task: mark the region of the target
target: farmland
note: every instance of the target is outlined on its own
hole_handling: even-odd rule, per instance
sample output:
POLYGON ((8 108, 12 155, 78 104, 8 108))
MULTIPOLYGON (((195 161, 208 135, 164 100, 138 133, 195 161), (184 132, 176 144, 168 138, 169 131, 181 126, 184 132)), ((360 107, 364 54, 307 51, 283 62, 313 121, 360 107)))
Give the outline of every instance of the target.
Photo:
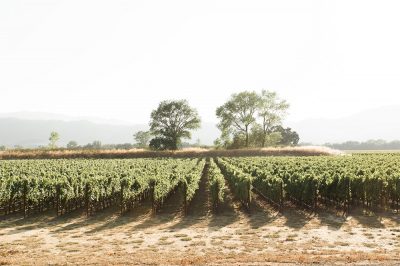
POLYGON ((359 154, 340 156, 270 157, 162 158, 132 159, 64 159, 42 160, 10 160, 0 161, 0 230, 2 263, 21 263, 30 264, 32 258, 25 251, 30 250, 39 261, 46 262, 55 254, 63 254, 55 259, 56 263, 84 263, 97 262, 121 264, 130 263, 167 263, 171 264, 206 263, 230 264, 234 261, 261 263, 266 262, 379 262, 398 263, 400 229, 398 212, 400 199, 400 154, 359 154), (153 255, 157 253, 165 254, 162 261, 153 255), (95 262, 89 254, 99 256, 95 262))

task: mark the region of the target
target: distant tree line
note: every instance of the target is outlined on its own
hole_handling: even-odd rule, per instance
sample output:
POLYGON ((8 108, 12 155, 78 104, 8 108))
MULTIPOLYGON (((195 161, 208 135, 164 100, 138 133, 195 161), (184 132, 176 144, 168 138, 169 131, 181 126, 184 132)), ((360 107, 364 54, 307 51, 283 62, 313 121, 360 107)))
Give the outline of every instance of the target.
MULTIPOLYGON (((259 93, 252 91, 245 91, 231 95, 230 99, 216 110, 216 115, 219 120, 218 127, 221 131, 221 136, 213 143, 217 148, 238 149, 238 148, 297 145, 300 139, 298 134, 290 128, 283 127, 282 123, 289 108, 287 101, 282 99, 274 92, 263 90, 259 93)), ((193 144, 183 141, 190 139, 192 131, 200 128, 201 120, 197 110, 189 105, 186 100, 167 100, 160 103, 156 109, 151 112, 148 131, 138 131, 133 136, 136 144, 103 144, 97 140, 82 146, 72 139, 66 144, 67 149, 128 149, 137 148, 159 150, 176 150, 183 147, 201 147, 200 140, 193 144)), ((48 149, 58 149, 57 143, 61 139, 58 132, 54 131, 50 133, 48 146, 38 147, 48 149)))
POLYGON ((102 144, 102 142, 100 141, 94 141, 85 145, 79 145, 74 141, 70 141, 67 145, 66 147, 69 149, 86 149, 90 150, 103 149, 123 149, 127 150, 137 148, 137 146, 131 143, 115 144, 102 144))
POLYGON ((326 143, 325 146, 341 150, 395 150, 400 149, 400 140, 388 141, 387 141, 379 139, 377 140, 368 140, 364 142, 353 141, 349 141, 341 143, 326 143))

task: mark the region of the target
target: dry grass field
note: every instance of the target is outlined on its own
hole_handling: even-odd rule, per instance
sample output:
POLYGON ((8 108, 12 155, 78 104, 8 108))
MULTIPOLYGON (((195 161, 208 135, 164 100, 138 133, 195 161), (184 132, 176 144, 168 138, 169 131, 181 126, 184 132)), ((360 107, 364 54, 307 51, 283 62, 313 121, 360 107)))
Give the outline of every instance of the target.
POLYGON ((306 147, 292 147, 270 148, 245 149, 233 150, 219 150, 196 148, 191 148, 175 151, 153 151, 140 149, 124 150, 70 150, 66 149, 52 150, 29 149, 23 150, 12 150, 0 151, 0 160, 15 159, 61 159, 84 158, 146 158, 169 157, 177 158, 196 157, 226 157, 249 156, 308 156, 331 155, 335 155, 340 154, 340 151, 335 150, 324 147, 315 146, 308 146, 306 147))
POLYGON ((1 217, 0 226, 0 265, 65 265, 69 264, 90 265, 278 265, 310 264, 331 265, 398 265, 400 261, 400 216, 386 213, 366 215, 358 211, 353 211, 347 218, 326 210, 313 213, 289 205, 280 213, 255 195, 250 213, 243 210, 226 186, 227 200, 218 213, 211 212, 206 180, 202 180, 199 191, 196 195, 186 215, 183 214, 181 193, 172 194, 158 214, 151 213, 150 202, 143 202, 131 212, 121 216, 117 210, 112 208, 87 218, 83 213, 78 212, 56 218, 53 212, 25 218, 18 216, 1 217))

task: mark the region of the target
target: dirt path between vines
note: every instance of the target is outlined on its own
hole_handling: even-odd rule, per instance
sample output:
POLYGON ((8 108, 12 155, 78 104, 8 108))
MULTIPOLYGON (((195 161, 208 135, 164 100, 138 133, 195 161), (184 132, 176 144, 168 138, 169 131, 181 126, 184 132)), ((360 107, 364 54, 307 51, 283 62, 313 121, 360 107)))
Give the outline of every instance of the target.
POLYGON ((365 216, 360 213, 354 213, 346 219, 324 212, 316 215, 290 207, 279 213, 255 195, 250 214, 243 210, 226 187, 227 202, 217 215, 210 210, 206 175, 203 175, 199 190, 191 204, 187 215, 182 215, 182 197, 179 192, 171 196, 157 215, 151 215, 151 205, 146 201, 126 215, 118 215, 118 208, 104 211, 88 218, 82 213, 77 213, 58 218, 54 217, 54 213, 43 214, 25 219, 19 216, 10 216, 0 221, 0 265, 63 265, 67 264, 96 265, 125 265, 129 264, 144 265, 206 265, 271 265, 303 263, 340 264, 380 264, 395 265, 400 263, 400 215, 365 216))

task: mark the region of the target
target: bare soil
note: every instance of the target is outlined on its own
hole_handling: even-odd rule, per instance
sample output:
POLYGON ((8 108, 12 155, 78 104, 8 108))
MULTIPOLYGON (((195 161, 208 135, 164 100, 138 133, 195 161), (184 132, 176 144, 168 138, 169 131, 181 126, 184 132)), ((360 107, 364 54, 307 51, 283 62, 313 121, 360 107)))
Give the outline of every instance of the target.
POLYGON ((92 265, 273 265, 315 264, 330 265, 359 265, 400 265, 400 215, 384 214, 365 215, 356 211, 346 218, 324 211, 315 214, 290 206, 279 212, 255 195, 250 213, 242 209, 226 187, 227 200, 217 213, 210 210, 206 181, 203 177, 200 188, 193 201, 187 214, 183 214, 181 193, 177 193, 171 196, 160 211, 156 214, 151 213, 150 202, 143 202, 128 214, 120 215, 117 208, 107 210, 90 217, 78 212, 57 218, 51 212, 23 219, 19 216, 3 217, 0 221, 0 265, 65 265, 69 264, 92 265))

